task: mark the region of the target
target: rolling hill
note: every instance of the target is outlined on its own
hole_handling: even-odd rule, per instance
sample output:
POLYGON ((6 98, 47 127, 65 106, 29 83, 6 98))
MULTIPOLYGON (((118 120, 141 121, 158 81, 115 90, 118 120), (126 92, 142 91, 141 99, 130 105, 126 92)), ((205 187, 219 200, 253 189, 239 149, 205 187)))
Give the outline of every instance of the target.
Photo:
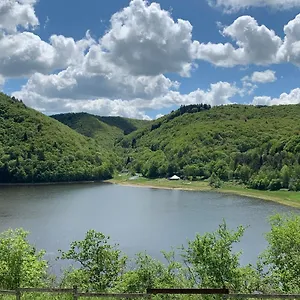
POLYGON ((98 142, 91 138, 88 138, 78 133, 54 119, 25 106, 22 102, 1 93, 0 98, 0 183, 29 182, 57 182, 74 181, 106 179, 111 177, 118 160, 116 156, 112 151, 105 148, 98 142))
POLYGON ((51 116, 51 117, 68 126, 76 131, 81 134, 94 139, 101 143, 102 146, 111 149, 114 145, 116 140, 122 138, 124 134, 128 134, 150 123, 149 121, 132 119, 119 117, 115 117, 111 116, 107 117, 98 116, 86 113, 67 113, 65 114, 60 114, 51 116))
POLYGON ((124 167, 150 178, 166 177, 175 174, 194 180, 212 180, 235 181, 245 184, 251 188, 276 190, 282 188, 293 190, 300 190, 300 105, 287 105, 267 107, 263 106, 233 105, 214 107, 204 104, 183 106, 167 115, 154 121, 145 121, 116 117, 102 117, 84 113, 69 113, 48 117, 26 106, 16 99, 0 94, 0 182, 43 182, 89 180, 105 179, 113 176, 115 170, 124 167))
POLYGON ((233 105, 214 107, 199 105, 184 106, 183 107, 124 137, 120 143, 127 155, 127 167, 151 178, 163 177, 175 174, 188 178, 205 179, 216 176, 224 181, 235 180, 244 183, 253 188, 262 189, 270 189, 289 188, 295 190, 300 190, 300 123, 299 119, 300 111, 300 105, 274 106, 270 107, 242 105, 233 105))

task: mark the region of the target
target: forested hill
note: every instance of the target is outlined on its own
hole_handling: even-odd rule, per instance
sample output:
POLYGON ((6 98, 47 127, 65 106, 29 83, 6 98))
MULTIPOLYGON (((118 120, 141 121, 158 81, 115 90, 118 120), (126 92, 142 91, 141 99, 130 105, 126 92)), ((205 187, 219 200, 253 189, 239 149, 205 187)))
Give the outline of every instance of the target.
POLYGON ((117 117, 101 117, 85 113, 56 115, 51 118, 25 106, 22 102, 0 93, 0 182, 44 182, 93 180, 110 178, 116 170, 124 167, 150 178, 164 177, 176 174, 189 179, 201 180, 205 179, 229 181, 234 180, 257 189, 275 189, 286 188, 293 190, 300 190, 300 105, 277 106, 267 107, 261 106, 233 105, 213 107, 203 104, 183 106, 167 115, 151 122, 117 117))
POLYGON ((169 176, 175 174, 196 179, 205 179, 213 176, 225 181, 234 180, 245 183, 253 188, 262 189, 270 189, 289 188, 293 190, 300 190, 300 105, 277 106, 267 107, 258 107, 242 105, 233 105, 214 107, 194 106, 180 107, 180 109, 155 121, 144 129, 140 129, 124 137, 120 143, 127 153, 127 167, 152 178, 169 176))
POLYGON ((106 149, 104 151, 102 145, 90 138, 85 137, 57 121, 25 106, 22 102, 0 93, 0 182, 52 182, 106 179, 112 176, 117 159, 114 154, 106 149))
POLYGON ((115 143, 116 139, 121 138, 124 134, 128 134, 150 123, 149 121, 132 119, 119 117, 106 117, 98 116, 86 113, 68 113, 64 114, 60 114, 51 116, 53 118, 68 126, 81 134, 95 139, 103 145, 103 146, 111 149, 115 143))

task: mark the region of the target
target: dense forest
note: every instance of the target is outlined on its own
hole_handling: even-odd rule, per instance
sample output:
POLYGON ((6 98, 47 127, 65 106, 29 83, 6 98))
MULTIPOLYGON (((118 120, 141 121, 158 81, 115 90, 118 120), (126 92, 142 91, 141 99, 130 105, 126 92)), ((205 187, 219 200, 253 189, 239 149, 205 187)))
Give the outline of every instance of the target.
POLYGON ((86 113, 68 113, 64 114, 60 114, 51 116, 51 117, 68 126, 76 131, 81 134, 94 139, 101 143, 102 147, 113 147, 116 140, 122 138, 122 136, 130 133, 150 123, 149 121, 132 119, 119 117, 103 117, 90 114, 86 113))
POLYGON ((137 172, 148 178, 168 177, 175 174, 190 180, 209 180, 217 183, 216 187, 223 181, 232 181, 246 185, 251 188, 265 190, 287 189, 296 191, 300 190, 300 105, 286 105, 268 107, 264 106, 232 105, 214 107, 204 104, 183 106, 167 115, 152 121, 136 120, 118 117, 102 117, 84 113, 72 113, 56 115, 49 117, 27 107, 19 100, 0 94, 0 182, 40 182, 94 180, 111 178, 115 173, 127 168, 133 173, 137 172))
POLYGON ((300 190, 300 125, 299 121, 300 105, 287 105, 267 107, 263 106, 232 105, 213 107, 202 105, 191 105, 179 109, 124 137, 119 143, 124 148, 127 155, 126 162, 128 168, 140 173, 149 178, 165 177, 176 174, 184 178, 199 180, 205 180, 213 177, 225 181, 237 181, 255 189, 264 189, 277 190, 283 188, 294 190, 300 190))
POLYGON ((107 179, 112 177, 113 173, 119 162, 118 158, 111 150, 103 148, 101 144, 94 140, 83 136, 57 121, 25 106, 23 102, 0 93, 0 182, 5 183, 10 183, 53 182, 57 182, 107 179))

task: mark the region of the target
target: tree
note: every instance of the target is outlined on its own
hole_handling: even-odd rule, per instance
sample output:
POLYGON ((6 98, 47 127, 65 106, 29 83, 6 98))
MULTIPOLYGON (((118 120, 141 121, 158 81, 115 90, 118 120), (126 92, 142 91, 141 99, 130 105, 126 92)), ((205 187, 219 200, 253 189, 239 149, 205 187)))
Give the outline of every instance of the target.
POLYGON ((195 240, 189 241, 187 249, 183 248, 183 258, 190 271, 191 275, 194 279, 196 285, 202 287, 220 288, 224 287, 229 288, 234 291, 249 292, 254 291, 256 284, 256 275, 254 269, 249 265, 245 267, 241 267, 239 262, 240 252, 236 253, 233 253, 232 248, 233 244, 239 242, 245 230, 242 226, 238 227, 237 231, 229 231, 224 220, 215 233, 206 233, 202 236, 197 233, 195 240))
POLYGON ((3 289, 14 290, 21 287, 42 287, 45 282, 47 271, 47 262, 43 258, 45 251, 38 252, 27 240, 28 233, 22 229, 17 229, 15 230, 9 230, 0 234, 0 288, 3 289))
POLYGON ((82 288, 100 292, 105 291, 113 286, 118 278, 119 275, 123 273, 126 265, 127 257, 123 256, 120 250, 116 249, 118 245, 111 245, 108 243, 110 238, 101 233, 94 230, 89 230, 86 234, 85 239, 81 241, 75 241, 71 243, 70 248, 67 252, 60 251, 61 255, 61 259, 68 259, 80 264, 80 268, 71 270, 66 272, 64 282, 65 285, 69 285, 76 284, 82 288))
POLYGON ((116 290, 120 292, 135 293, 145 293, 148 288, 154 288, 191 287, 187 277, 186 276, 186 269, 182 265, 182 263, 175 260, 175 253, 173 252, 168 253, 162 252, 163 255, 166 261, 166 264, 153 258, 145 253, 137 253, 133 269, 125 273, 120 279, 117 285, 116 290))
POLYGON ((243 183, 247 183, 249 179, 251 174, 251 170, 249 166, 245 165, 239 165, 235 172, 237 177, 242 180, 243 183))
POLYGON ((291 174, 290 169, 287 165, 284 165, 281 170, 280 172, 282 183, 283 188, 288 188, 289 186, 290 178, 291 174))
POLYGON ((213 172, 210 177, 209 180, 209 185, 214 188, 220 188, 222 184, 221 179, 213 172))
POLYGON ((300 293, 300 272, 299 274, 300 266, 300 217, 295 215, 276 215, 270 218, 271 231, 265 236, 269 244, 267 249, 261 256, 258 266, 263 279, 263 283, 271 288, 272 290, 287 293, 300 293))

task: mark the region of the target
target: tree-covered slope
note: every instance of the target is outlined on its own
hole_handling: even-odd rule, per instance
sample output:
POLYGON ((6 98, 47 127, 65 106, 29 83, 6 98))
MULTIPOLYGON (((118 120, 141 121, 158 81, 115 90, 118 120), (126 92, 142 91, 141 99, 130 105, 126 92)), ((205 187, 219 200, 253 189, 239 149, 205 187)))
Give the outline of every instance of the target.
POLYGON ((85 137, 59 122, 36 111, 27 107, 22 103, 1 93, 0 96, 0 182, 43 182, 89 180, 104 179, 112 177, 114 165, 117 160, 115 156, 107 150, 104 151, 102 145, 90 138, 85 137))
POLYGON ((127 166, 149 177, 162 177, 171 175, 175 173, 183 176, 206 179, 214 173, 223 180, 238 180, 245 183, 254 188, 265 189, 277 189, 281 188, 300 189, 300 119, 300 105, 277 106, 267 107, 258 107, 242 105, 230 105, 204 109, 196 106, 182 107, 178 110, 153 122, 145 128, 138 130, 123 138, 120 143, 127 153, 127 166))
POLYGON ((114 144, 117 139, 121 138, 124 134, 128 134, 144 126, 150 122, 148 121, 131 119, 119 117, 103 117, 90 114, 86 113, 68 113, 55 115, 51 117, 66 125, 78 132, 88 137, 94 138, 104 146, 111 148, 114 144))

